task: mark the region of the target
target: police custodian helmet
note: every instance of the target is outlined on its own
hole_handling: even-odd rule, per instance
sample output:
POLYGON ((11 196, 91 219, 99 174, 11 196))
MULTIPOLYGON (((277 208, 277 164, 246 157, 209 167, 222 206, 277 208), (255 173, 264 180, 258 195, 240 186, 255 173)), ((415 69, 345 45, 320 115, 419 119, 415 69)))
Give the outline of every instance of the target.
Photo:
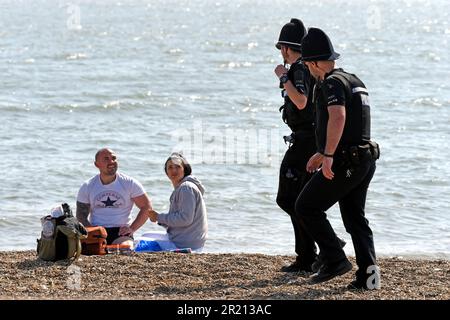
POLYGON ((303 38, 302 45, 302 61, 329 61, 336 60, 340 57, 339 53, 335 52, 332 44, 329 38, 325 33, 325 32, 318 28, 309 28, 307 35, 303 38))
POLYGON ((303 24, 299 19, 292 18, 289 23, 285 24, 281 30, 278 42, 276 44, 276 49, 281 49, 281 46, 286 46, 295 50, 300 51, 301 47, 301 43, 306 33, 306 29, 303 24))

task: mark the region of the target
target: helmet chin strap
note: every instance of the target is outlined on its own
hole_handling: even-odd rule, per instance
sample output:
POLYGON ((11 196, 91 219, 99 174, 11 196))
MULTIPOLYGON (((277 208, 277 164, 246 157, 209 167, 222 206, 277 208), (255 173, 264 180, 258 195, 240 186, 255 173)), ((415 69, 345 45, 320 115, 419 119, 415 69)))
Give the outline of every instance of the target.
POLYGON ((289 65, 288 59, 287 61, 288 49, 286 46, 282 46, 281 50, 284 50, 284 54, 282 54, 283 60, 283 65, 285 68, 288 63, 289 65))
POLYGON ((319 62, 317 62, 317 69, 319 69, 321 74, 320 76, 322 79, 335 68, 335 63, 331 64, 329 64, 319 65, 319 62))
POLYGON ((326 73, 324 69, 320 66, 318 61, 314 61, 316 62, 312 62, 312 63, 314 66, 316 72, 317 80, 323 81, 323 78, 326 73))
MULTIPOLYGON (((284 84, 280 82, 279 87, 280 89, 284 89, 284 84)), ((283 60, 283 66, 286 68, 287 61, 284 59, 283 60)))

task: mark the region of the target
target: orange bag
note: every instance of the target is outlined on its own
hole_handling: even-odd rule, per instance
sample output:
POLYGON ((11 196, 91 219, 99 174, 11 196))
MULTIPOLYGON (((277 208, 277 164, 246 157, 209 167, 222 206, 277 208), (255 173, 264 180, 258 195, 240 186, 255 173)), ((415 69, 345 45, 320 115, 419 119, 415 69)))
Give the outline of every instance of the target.
POLYGON ((82 255, 106 255, 106 250, 107 242, 106 240, 107 236, 107 232, 105 228, 100 226, 96 226, 92 227, 85 227, 88 232, 88 238, 81 240, 82 250, 82 255))

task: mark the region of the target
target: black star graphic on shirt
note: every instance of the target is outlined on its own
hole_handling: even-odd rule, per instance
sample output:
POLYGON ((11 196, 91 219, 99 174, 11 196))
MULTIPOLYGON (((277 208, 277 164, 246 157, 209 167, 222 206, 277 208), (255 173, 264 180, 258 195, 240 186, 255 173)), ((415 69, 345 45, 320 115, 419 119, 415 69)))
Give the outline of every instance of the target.
POLYGON ((100 201, 105 204, 105 208, 108 207, 113 207, 114 203, 118 200, 111 200, 109 197, 109 195, 106 201, 100 201))

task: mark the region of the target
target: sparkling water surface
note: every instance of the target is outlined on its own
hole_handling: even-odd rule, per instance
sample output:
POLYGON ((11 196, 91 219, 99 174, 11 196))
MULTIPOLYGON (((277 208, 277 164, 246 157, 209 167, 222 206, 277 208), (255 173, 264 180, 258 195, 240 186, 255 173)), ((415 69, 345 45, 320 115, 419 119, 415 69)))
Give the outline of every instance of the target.
MULTIPOLYGON (((372 110, 372 136, 381 145, 382 153, 367 199, 367 215, 374 233, 377 254, 440 258, 450 258, 450 150, 447 146, 450 134, 450 64, 448 60, 450 29, 450 3, 446 1, 321 1, 317 2, 244 0, 216 1, 149 0, 145 1, 0 1, 0 173, 0 250, 34 249, 40 230, 40 218, 57 203, 67 202, 75 208, 76 195, 81 183, 97 173, 92 159, 97 149, 108 145, 117 152, 121 171, 141 181, 158 211, 167 210, 172 187, 163 171, 163 162, 172 151, 181 149, 192 162, 194 174, 205 184, 209 223, 209 238, 205 252, 253 252, 271 254, 293 254, 293 233, 289 218, 275 204, 279 165, 286 147, 281 138, 290 132, 282 122, 278 109, 282 102, 274 69, 282 60, 274 46, 282 26, 292 17, 301 18, 307 27, 318 26, 327 32, 341 56, 338 65, 359 76, 369 88, 372 110)), ((348 254, 353 254, 350 238, 343 226, 338 209, 334 207, 328 213, 336 232, 350 243, 345 249, 348 254)), ((148 222, 137 234, 161 228, 148 222)))

